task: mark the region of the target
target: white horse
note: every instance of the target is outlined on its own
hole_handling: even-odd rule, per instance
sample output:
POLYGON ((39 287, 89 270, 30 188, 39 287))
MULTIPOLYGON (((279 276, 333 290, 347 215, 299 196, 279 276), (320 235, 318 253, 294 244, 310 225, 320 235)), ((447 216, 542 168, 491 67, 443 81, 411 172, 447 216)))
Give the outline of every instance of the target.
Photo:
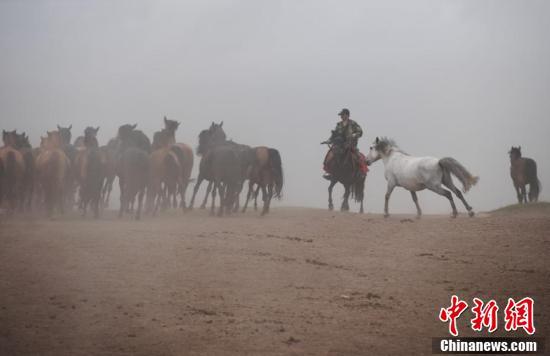
POLYGON ((466 168, 453 158, 413 157, 400 150, 392 139, 377 137, 366 158, 369 165, 380 159, 384 161, 385 171, 385 177, 388 183, 385 201, 384 216, 389 217, 388 204, 391 193, 397 185, 410 191, 417 210, 417 215, 419 219, 422 213, 417 198, 416 191, 428 189, 447 198, 450 202, 452 209, 452 217, 456 217, 458 213, 450 191, 444 189, 442 185, 450 189, 463 203, 468 212, 470 217, 475 216, 472 208, 466 201, 461 192, 454 184, 451 175, 459 179, 463 186, 464 193, 478 182, 478 177, 473 176, 466 168))

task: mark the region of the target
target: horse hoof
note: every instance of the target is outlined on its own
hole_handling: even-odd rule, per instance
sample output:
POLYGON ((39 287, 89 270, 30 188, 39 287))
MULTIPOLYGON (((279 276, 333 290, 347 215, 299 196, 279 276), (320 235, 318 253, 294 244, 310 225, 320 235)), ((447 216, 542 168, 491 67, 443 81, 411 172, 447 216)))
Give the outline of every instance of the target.
POLYGON ((384 218, 389 218, 390 215, 386 213, 384 214, 384 218))
POLYGON ((334 210, 334 206, 333 205, 329 205, 328 209, 330 210, 328 211, 333 211, 334 210))
POLYGON ((421 218, 421 215, 417 215, 416 218, 418 220, 422 219, 421 218))
POLYGON ((469 211, 468 213, 469 217, 474 217, 475 215, 474 211, 469 211))

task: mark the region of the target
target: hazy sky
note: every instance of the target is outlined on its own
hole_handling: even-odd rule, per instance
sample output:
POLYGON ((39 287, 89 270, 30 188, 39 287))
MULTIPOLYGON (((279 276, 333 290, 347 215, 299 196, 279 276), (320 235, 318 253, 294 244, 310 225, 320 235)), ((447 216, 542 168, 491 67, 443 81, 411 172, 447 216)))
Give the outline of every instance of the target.
MULTIPOLYGON (((0 1, 0 128, 26 130, 35 145, 45 130, 72 123, 74 138, 88 125, 101 126, 99 137, 101 145, 114 136, 119 125, 134 122, 150 136, 161 127, 163 114, 183 122, 177 134, 178 140, 196 146, 198 132, 214 121, 223 121, 229 138, 251 145, 268 145, 279 149, 283 159, 286 183, 282 204, 326 207, 327 183, 322 177, 322 162, 326 149, 318 143, 327 138, 338 119, 337 112, 347 106, 365 133, 359 145, 364 152, 377 135, 393 137, 403 149, 414 155, 453 156, 480 177, 480 183, 465 197, 476 210, 487 210, 516 201, 509 173, 508 151, 511 145, 521 145, 525 155, 538 160, 543 199, 550 199, 550 1, 361 1, 247 1, 0 1)), ((386 185, 382 161, 372 166, 366 184, 366 207, 369 212, 381 212, 386 185)), ((447 200, 428 191, 418 194, 424 212, 451 212, 447 200)), ((396 212, 415 212, 409 193, 399 188, 393 194, 390 209, 396 212)), ((337 205, 343 190, 335 190, 337 205)))

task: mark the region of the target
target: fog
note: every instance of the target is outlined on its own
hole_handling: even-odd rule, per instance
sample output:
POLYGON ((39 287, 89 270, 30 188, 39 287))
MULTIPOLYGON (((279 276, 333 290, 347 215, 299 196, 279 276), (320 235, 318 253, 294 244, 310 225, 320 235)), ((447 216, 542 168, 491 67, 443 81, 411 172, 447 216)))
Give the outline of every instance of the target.
MULTIPOLYGON (((524 155, 536 159, 543 188, 541 200, 550 199, 550 117, 550 1, 250 1, 172 1, 5 1, 0 3, 0 128, 26 131, 35 145, 45 131, 72 124, 74 139, 89 125, 101 126, 98 137, 101 145, 116 134, 117 126, 133 122, 151 138, 154 131, 161 129, 163 115, 182 122, 177 133, 178 141, 196 146, 198 133, 213 121, 223 121, 228 138, 250 145, 266 145, 280 149, 285 173, 284 198, 275 205, 326 207, 328 183, 322 177, 322 163, 327 147, 320 145, 337 123, 339 110, 346 106, 365 132, 358 146, 365 153, 376 136, 391 136, 409 154, 456 158, 481 179, 466 197, 478 212, 516 202, 507 153, 511 145, 521 145, 524 155)), ((366 210, 381 213, 386 186, 382 161, 372 166, 366 181, 366 210)), ((420 192, 419 201, 425 213, 450 213, 447 200, 429 192, 420 192)), ((395 189, 389 210, 414 213, 415 209, 407 191, 395 189)), ((336 204, 340 204, 341 189, 336 191, 336 204)))

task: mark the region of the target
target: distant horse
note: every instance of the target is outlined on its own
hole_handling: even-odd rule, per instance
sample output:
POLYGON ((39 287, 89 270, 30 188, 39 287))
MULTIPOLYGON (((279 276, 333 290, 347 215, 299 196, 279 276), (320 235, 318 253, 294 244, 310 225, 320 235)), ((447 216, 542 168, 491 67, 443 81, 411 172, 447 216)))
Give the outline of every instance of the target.
POLYGON ((537 164, 532 158, 522 158, 521 146, 516 147, 512 147, 509 153, 511 165, 510 171, 512 180, 517 193, 517 199, 520 204, 527 203, 527 194, 530 202, 537 202, 540 191, 540 182, 537 176, 537 164), (526 195, 526 185, 529 184, 529 191, 526 195))
POLYGON ((180 169, 179 179, 177 183, 177 194, 171 194, 173 198, 173 208, 177 207, 176 196, 178 193, 180 196, 180 204, 181 208, 186 209, 185 195, 189 183, 194 161, 192 148, 184 143, 176 143, 175 133, 181 123, 174 120, 170 120, 164 117, 164 123, 165 127, 160 131, 155 132, 153 139, 153 149, 157 149, 167 147, 177 156, 180 169))
POLYGON ((330 211, 334 209, 332 196, 332 192, 335 185, 340 182, 343 185, 345 190, 341 207, 341 211, 349 211, 349 199, 350 195, 354 200, 360 204, 360 213, 364 212, 363 202, 364 200, 364 190, 366 174, 360 170, 359 164, 356 160, 353 149, 350 145, 346 145, 334 132, 329 140, 322 143, 329 145, 330 149, 329 151, 333 156, 327 168, 331 173, 330 178, 330 183, 328 189, 328 207, 330 211))
POLYGON ((119 217, 122 217, 123 213, 129 211, 130 206, 137 196, 138 202, 138 207, 134 216, 136 220, 140 220, 143 200, 150 176, 150 157, 151 147, 149 139, 140 130, 135 130, 137 125, 124 125, 119 128, 118 133, 118 138, 120 142, 117 165, 117 174, 119 178, 120 193, 120 202, 119 217))
POLYGON ((137 124, 132 125, 128 124, 119 127, 118 133, 118 137, 121 141, 121 149, 124 149, 128 147, 133 147, 141 149, 148 153, 151 153, 152 149, 150 141, 148 137, 140 130, 136 130, 137 124))
POLYGON ((283 174, 281 157, 277 149, 261 146, 253 148, 251 153, 252 157, 251 164, 248 168, 247 177, 249 180, 249 187, 245 203, 242 210, 243 214, 246 211, 250 197, 254 197, 255 208, 258 192, 261 188, 264 203, 262 213, 264 215, 269 212, 271 200, 274 195, 277 199, 281 199, 283 184, 283 174), (255 184, 257 187, 256 191, 254 188, 255 184))
POLYGON ((416 192, 424 189, 428 189, 447 198, 452 206, 452 217, 456 218, 458 213, 452 196, 451 191, 462 201, 470 217, 474 217, 474 211, 464 198, 461 192, 454 184, 451 175, 455 176, 462 183, 464 192, 466 192, 477 183, 479 178, 472 175, 462 164, 450 157, 439 159, 431 157, 417 157, 411 156, 404 152, 390 139, 377 137, 366 158, 369 165, 380 159, 384 162, 386 179, 388 183, 385 198, 384 216, 389 217, 388 204, 392 191, 397 185, 410 191, 417 210, 417 217, 420 218, 421 212, 417 197, 416 192), (442 184, 451 190, 442 189, 442 184))
POLYGON ((44 198, 47 215, 51 217, 56 206, 61 214, 64 212, 64 195, 66 190, 67 178, 70 168, 70 161, 62 149, 62 141, 58 131, 49 131, 46 138, 42 140, 41 151, 36 159, 36 168, 37 178, 40 185, 40 189, 44 198))
MULTIPOLYGON (((71 143, 72 133, 71 134, 72 124, 67 127, 62 127, 58 124, 57 127, 59 133, 59 137, 61 141, 61 148, 69 160, 71 167, 74 166, 76 156, 78 151, 76 147, 71 143)), ((67 182, 67 188, 65 191, 64 200, 65 198, 65 206, 71 210, 75 202, 75 197, 77 189, 77 181, 74 175, 72 170, 69 170, 66 178, 67 182)))
POLYGON ((32 203, 33 199, 35 182, 35 157, 27 135, 24 132, 16 135, 16 146, 17 148, 23 156, 25 163, 25 172, 22 184, 23 184, 23 188, 22 207, 28 211, 30 211, 32 207, 32 203))
POLYGON ((17 135, 15 130, 10 132, 3 130, 3 137, 4 147, 0 148, 0 159, 3 163, 3 170, 4 170, 2 186, 4 197, 8 203, 8 213, 14 213, 18 207, 22 207, 24 195, 24 185, 26 165, 25 164, 25 158, 17 148, 17 135))
POLYGON ((165 209, 169 205, 170 197, 176 194, 178 182, 180 181, 181 169, 178 156, 167 146, 153 151, 150 156, 150 171, 149 184, 147 190, 146 212, 155 215, 159 207, 165 209))
POLYGON ((230 214, 237 200, 238 194, 242 190, 243 176, 243 171, 241 157, 241 145, 226 141, 226 136, 223 130, 223 122, 216 124, 213 122, 209 129, 201 131, 199 135, 199 145, 197 149, 197 153, 202 156, 199 166, 199 174, 194 189, 189 208, 192 210, 196 194, 202 181, 206 179, 212 183, 212 199, 211 214, 215 214, 215 204, 216 192, 220 197, 220 207, 218 213, 219 217, 225 213, 230 214))
POLYGON ((101 198, 102 204, 104 208, 108 207, 114 180, 116 178, 117 172, 116 168, 117 162, 117 158, 118 146, 120 145, 120 141, 116 138, 109 140, 108 144, 99 148, 102 156, 104 160, 104 173, 105 177, 104 184, 102 188, 101 198))
POLYGON ((99 211, 101 199, 101 195, 105 173, 105 159, 100 151, 97 139, 97 133, 100 128, 87 127, 84 132, 84 148, 80 148, 75 161, 75 175, 79 183, 80 201, 79 206, 82 212, 82 216, 86 216, 88 204, 90 204, 95 218, 99 218, 99 211))
MULTIPOLYGON (((192 197, 188 208, 193 210, 196 195, 203 180, 213 181, 213 178, 210 173, 211 173, 210 167, 207 166, 205 158, 208 154, 209 150, 218 145, 220 145, 226 142, 226 135, 223 129, 223 121, 218 124, 212 122, 209 128, 201 131, 199 134, 199 144, 197 148, 197 155, 202 156, 199 165, 199 174, 195 183, 192 197)), ((209 185, 203 204, 204 206, 209 195, 211 186, 209 185)))

